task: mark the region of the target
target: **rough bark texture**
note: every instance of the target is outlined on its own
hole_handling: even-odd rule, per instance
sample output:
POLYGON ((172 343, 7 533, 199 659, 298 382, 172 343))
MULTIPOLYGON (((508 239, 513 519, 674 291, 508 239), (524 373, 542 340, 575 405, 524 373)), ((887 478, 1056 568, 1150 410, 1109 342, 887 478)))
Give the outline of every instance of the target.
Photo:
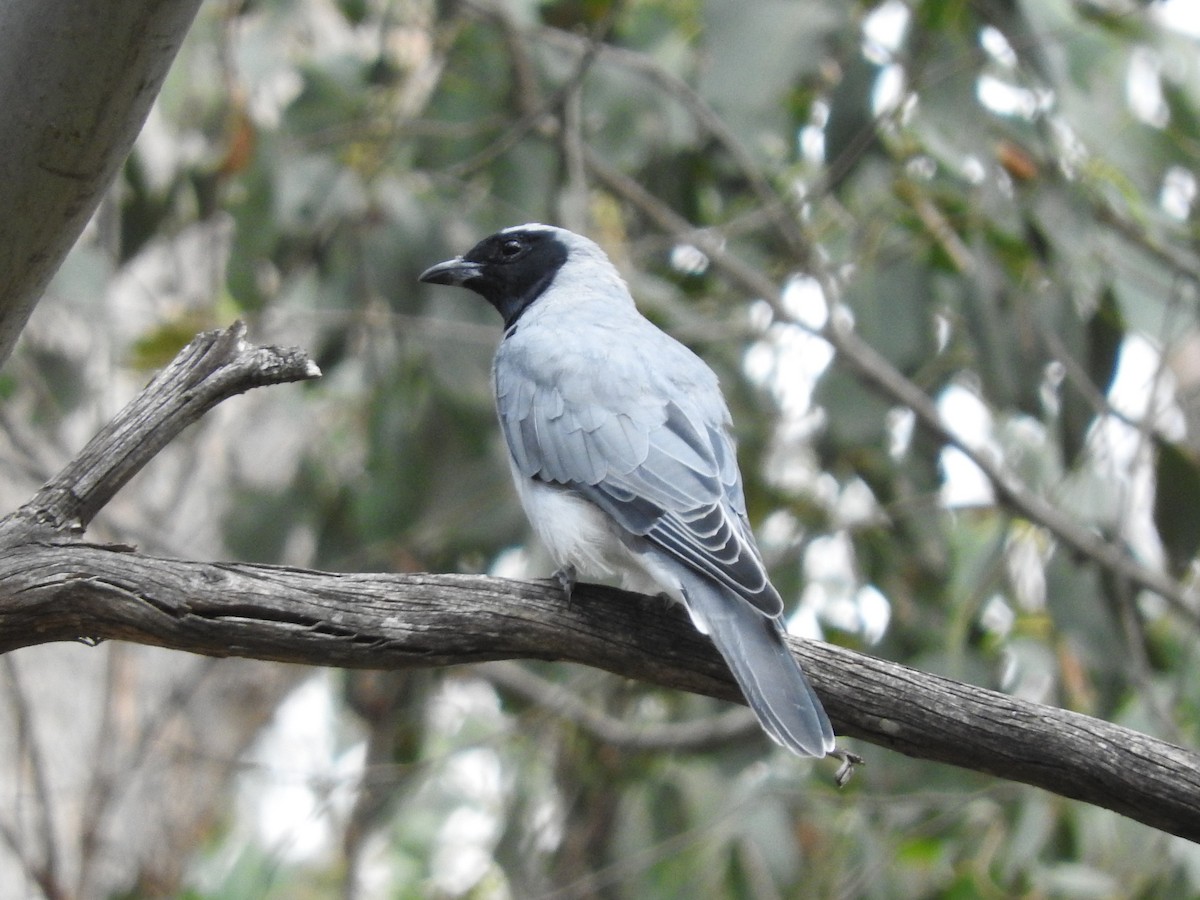
MULTIPOLYGON (((568 606, 554 583, 527 584, 480 576, 438 575, 340 574, 254 565, 212 564, 158 558, 78 543, 25 545, 0 555, 0 651, 45 641, 122 639, 215 656, 236 656, 358 668, 430 667, 508 658, 532 658, 583 663, 648 683, 734 700, 741 699, 720 657, 681 612, 655 599, 595 586, 581 586, 568 606)), ((856 737, 916 757, 944 762, 1036 786, 1116 811, 1170 833, 1200 840, 1200 755, 1110 723, 946 679, 834 646, 807 642, 795 645, 840 735, 856 737)))
POLYGON ((4 127, 0 129, 0 285, 0 363, 7 358, 31 312, 127 156, 202 0, 40 0, 40 2, 0 2, 0 108, 4 113, 4 127))

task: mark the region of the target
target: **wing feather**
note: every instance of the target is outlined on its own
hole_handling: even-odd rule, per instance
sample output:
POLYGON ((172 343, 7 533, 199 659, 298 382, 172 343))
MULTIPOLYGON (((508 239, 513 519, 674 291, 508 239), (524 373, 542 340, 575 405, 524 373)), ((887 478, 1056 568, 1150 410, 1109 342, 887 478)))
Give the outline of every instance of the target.
MULTIPOLYGON (((731 590, 770 617, 782 613, 782 602, 768 579, 746 522, 744 497, 732 442, 724 427, 729 417, 722 403, 707 408, 687 391, 657 392, 674 399, 655 402, 646 398, 651 392, 629 393, 597 381, 572 391, 538 383, 519 366, 509 365, 497 379, 497 403, 502 429, 518 470, 524 475, 573 489, 604 509, 631 535, 643 537, 692 569, 731 590)), ((693 386, 715 392, 715 384, 693 386)), ((700 398, 714 395, 699 389, 700 398)))

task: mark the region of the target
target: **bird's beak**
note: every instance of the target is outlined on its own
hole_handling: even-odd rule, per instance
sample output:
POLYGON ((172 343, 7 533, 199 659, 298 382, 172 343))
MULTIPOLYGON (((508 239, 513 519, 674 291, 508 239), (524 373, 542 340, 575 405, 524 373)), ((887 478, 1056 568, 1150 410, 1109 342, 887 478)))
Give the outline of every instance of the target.
POLYGON ((418 280, 422 282, 446 285, 461 286, 481 273, 481 267, 478 263, 466 261, 461 257, 454 258, 437 264, 427 269, 420 275, 418 280))

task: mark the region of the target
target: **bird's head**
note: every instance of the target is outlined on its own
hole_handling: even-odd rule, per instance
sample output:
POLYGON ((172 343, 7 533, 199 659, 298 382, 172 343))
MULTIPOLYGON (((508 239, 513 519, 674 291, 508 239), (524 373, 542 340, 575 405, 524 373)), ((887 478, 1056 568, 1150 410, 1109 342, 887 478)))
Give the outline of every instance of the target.
POLYGON ((561 228, 532 223, 508 228, 483 239, 463 255, 432 266, 419 276, 421 282, 466 287, 485 298, 501 314, 507 329, 554 285, 621 282, 610 262, 597 245, 586 238, 561 228))

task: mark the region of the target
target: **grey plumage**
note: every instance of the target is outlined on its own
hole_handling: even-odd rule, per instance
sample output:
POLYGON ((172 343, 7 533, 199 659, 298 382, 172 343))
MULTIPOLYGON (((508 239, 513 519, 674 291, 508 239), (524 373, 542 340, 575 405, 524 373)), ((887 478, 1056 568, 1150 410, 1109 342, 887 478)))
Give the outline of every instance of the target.
POLYGON ((618 273, 594 242, 566 230, 527 224, 497 233, 461 257, 428 269, 421 280, 465 286, 483 295, 504 315, 506 329, 494 361, 496 405, 519 495, 533 526, 560 567, 587 576, 621 575, 629 589, 663 593, 685 604, 696 626, 713 638, 766 732, 775 740, 801 755, 823 756, 834 748, 833 732, 823 708, 783 640, 781 598, 770 583, 747 520, 742 484, 729 432, 730 418, 714 372, 696 355, 641 316, 618 273))

